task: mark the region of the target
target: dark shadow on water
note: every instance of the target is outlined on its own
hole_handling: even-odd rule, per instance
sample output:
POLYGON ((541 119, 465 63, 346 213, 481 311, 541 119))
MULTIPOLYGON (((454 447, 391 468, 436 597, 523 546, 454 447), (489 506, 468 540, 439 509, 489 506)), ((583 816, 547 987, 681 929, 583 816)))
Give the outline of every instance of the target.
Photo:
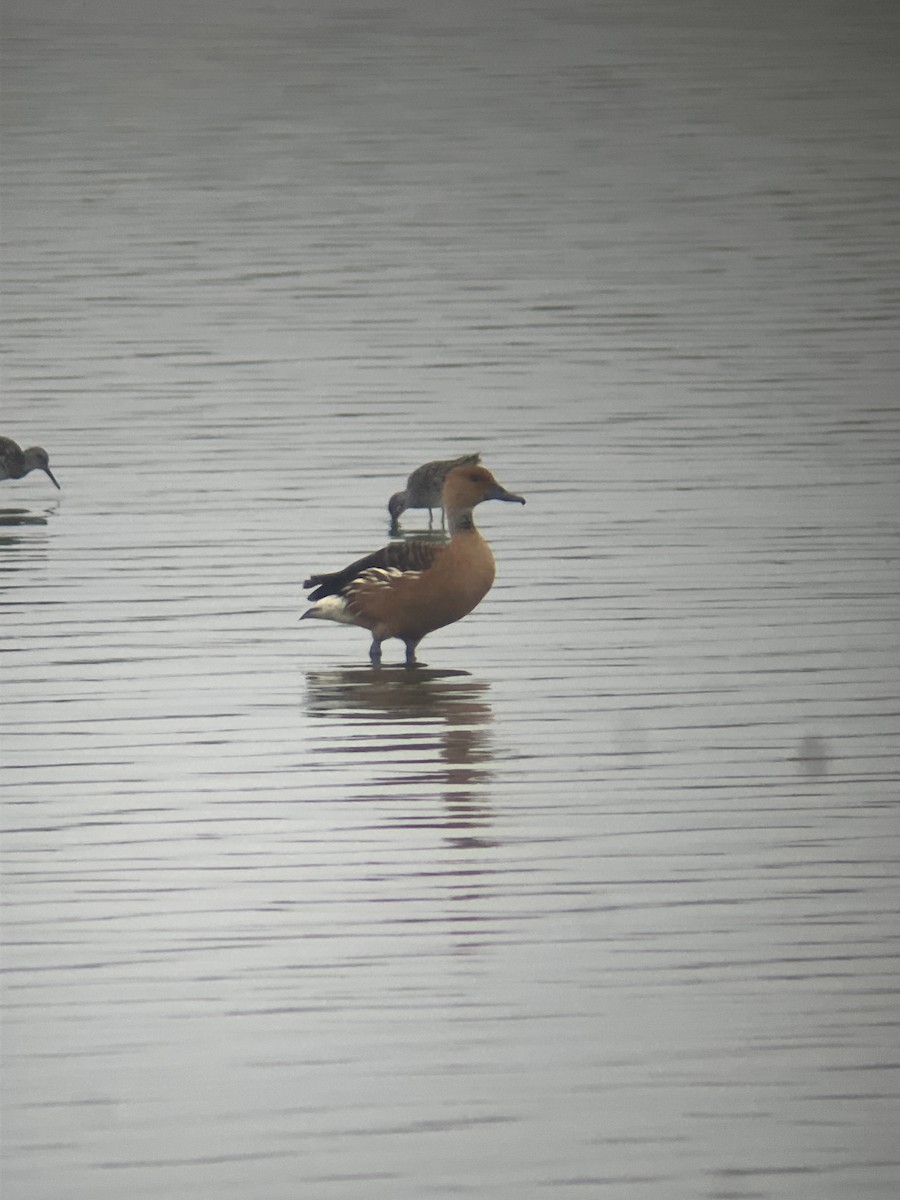
MULTIPOLYGON (((0 527, 9 527, 47 525, 50 510, 45 510, 46 516, 25 508, 9 508, 0 508, 0 527)), ((14 538, 3 539, 7 544, 19 540, 14 538)))
POLYGON ((390 526, 389 535, 392 541, 415 541, 420 540, 434 542, 438 544, 445 544, 449 542, 449 535, 445 529, 441 528, 440 523, 436 521, 436 526, 429 528, 406 528, 390 526))
POLYGON ((826 740, 816 735, 807 735, 800 739, 794 758, 803 774, 810 779, 825 777, 829 772, 830 756, 828 744, 826 740))
POLYGON ((383 800, 387 796, 398 801, 397 825, 439 826, 453 844, 463 847, 484 844, 472 831, 489 821, 487 786, 490 778, 492 709, 488 698, 489 684, 461 671, 396 666, 375 669, 355 667, 307 673, 307 708, 312 717, 328 722, 328 732, 313 749, 324 755, 343 755, 354 774, 363 766, 366 780, 354 790, 360 800, 383 800), (429 802, 437 793, 444 803, 439 814, 429 802))
POLYGON ((55 513, 57 505, 43 503, 36 507, 14 506, 0 506, 0 573, 10 573, 23 570, 45 560, 48 546, 47 531, 50 517, 55 513))

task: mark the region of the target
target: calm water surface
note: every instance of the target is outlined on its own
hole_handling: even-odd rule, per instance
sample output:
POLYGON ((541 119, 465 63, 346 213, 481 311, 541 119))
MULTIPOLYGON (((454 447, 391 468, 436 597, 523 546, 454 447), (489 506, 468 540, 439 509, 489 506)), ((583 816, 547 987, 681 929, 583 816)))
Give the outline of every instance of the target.
POLYGON ((197 4, 11 0, 4 15, 3 434, 48 447, 60 494, 42 475, 0 485, 0 588, 3 606, 4 1200, 359 1200, 575 1200, 894 1200, 898 1158, 898 501, 898 7, 872 0, 853 6, 636 2, 197 4), (364 632, 299 621, 302 579, 384 543, 388 497, 420 461, 476 450, 527 506, 484 505, 478 516, 498 560, 498 583, 476 614, 422 644, 427 669, 368 668, 364 632))

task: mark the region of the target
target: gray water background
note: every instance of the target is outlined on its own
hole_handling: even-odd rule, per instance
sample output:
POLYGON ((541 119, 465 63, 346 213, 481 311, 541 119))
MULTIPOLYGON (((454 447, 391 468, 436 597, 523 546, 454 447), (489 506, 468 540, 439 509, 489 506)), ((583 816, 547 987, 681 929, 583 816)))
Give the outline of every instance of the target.
POLYGON ((898 5, 621 0, 206 3, 7 0, 3 16, 2 433, 48 448, 61 493, 42 475, 0 485, 2 606, 4 1200, 422 1200, 610 1197, 614 1200, 894 1200, 898 1184, 898 520, 898 5), (499 564, 496 587, 474 615, 422 643, 427 671, 369 670, 364 632, 298 620, 302 580, 386 541, 386 500, 418 462, 475 450, 529 504, 478 509, 499 564))

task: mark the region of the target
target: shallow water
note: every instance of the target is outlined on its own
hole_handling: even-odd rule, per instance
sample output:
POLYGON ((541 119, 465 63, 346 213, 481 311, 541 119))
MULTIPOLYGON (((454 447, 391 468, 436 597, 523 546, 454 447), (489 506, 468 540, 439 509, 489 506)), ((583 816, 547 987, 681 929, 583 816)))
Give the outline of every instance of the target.
POLYGON ((633 1199, 894 1197, 897 1174, 898 443, 895 5, 868 2, 826 24, 805 5, 604 4, 296 5, 126 5, 7 4, 4 87, 3 434, 48 447, 60 494, 42 475, 0 485, 0 572, 4 618, 4 1200, 264 1197, 268 1200, 593 1197, 633 1199), (527 506, 487 504, 477 514, 499 562, 496 587, 474 615, 423 642, 424 670, 407 672, 397 642, 373 672, 363 631, 298 620, 306 575, 337 567, 387 539, 387 498, 420 461, 476 450, 527 506))

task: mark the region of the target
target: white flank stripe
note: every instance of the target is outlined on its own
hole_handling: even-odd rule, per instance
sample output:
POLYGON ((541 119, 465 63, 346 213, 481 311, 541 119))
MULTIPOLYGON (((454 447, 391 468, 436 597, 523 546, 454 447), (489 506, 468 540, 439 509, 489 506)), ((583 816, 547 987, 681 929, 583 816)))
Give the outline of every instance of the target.
POLYGON ((330 595, 321 599, 317 602, 303 614, 304 617, 328 620, 344 623, 354 624, 354 618, 348 609, 344 596, 330 595))

